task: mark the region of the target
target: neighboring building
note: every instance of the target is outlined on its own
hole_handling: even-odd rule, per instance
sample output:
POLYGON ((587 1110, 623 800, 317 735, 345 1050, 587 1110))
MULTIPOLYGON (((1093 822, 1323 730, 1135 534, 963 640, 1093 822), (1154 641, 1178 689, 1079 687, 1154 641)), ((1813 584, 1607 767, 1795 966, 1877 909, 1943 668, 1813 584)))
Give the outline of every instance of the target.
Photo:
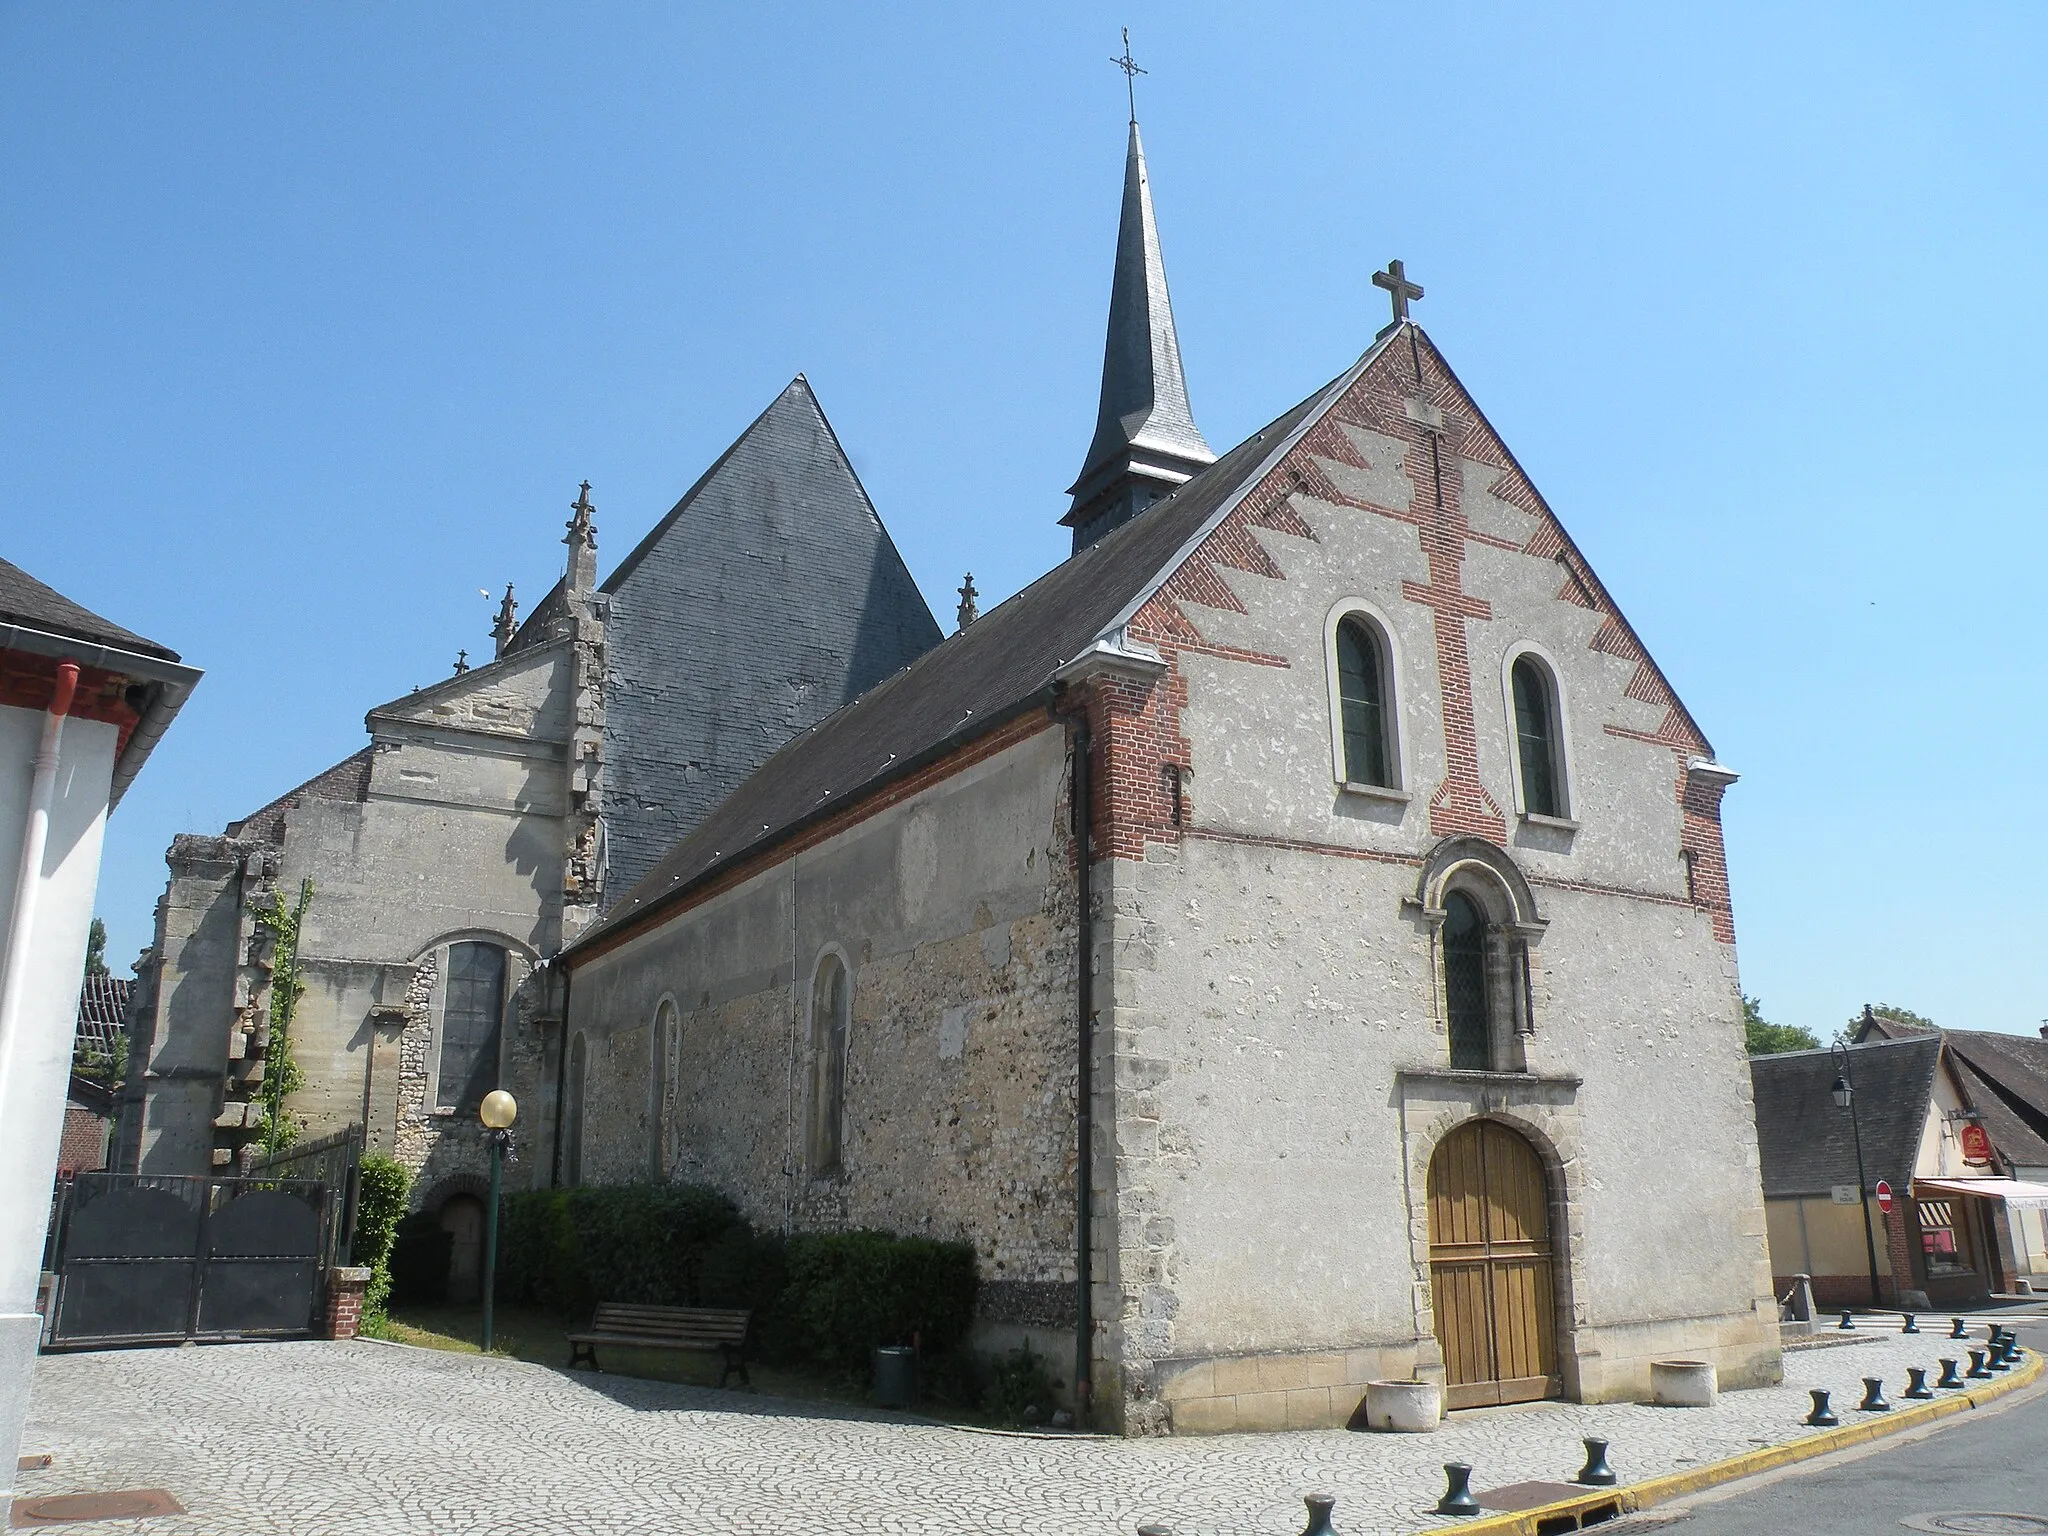
POLYGON ((1760 1057, 1751 1063, 1775 1289, 1785 1296, 1798 1274, 1810 1275, 1816 1300, 1831 1305, 1869 1305, 1873 1248, 1881 1302, 1919 1307, 1969 1305, 2018 1290, 2048 1289, 2048 1041, 1986 1032, 1917 1029, 1867 1015, 1847 1063, 1855 1118, 1833 1100, 1842 1056, 1826 1049, 1760 1057), (1857 1199, 1859 1133, 1870 1236, 1857 1199), (1876 1194, 1880 1180, 1891 1188, 1893 1210, 1884 1213, 1876 1194))
POLYGON ((1397 319, 1348 370, 1210 465, 1182 383, 1142 154, 1132 131, 1097 435, 1075 489, 1073 557, 772 757, 567 950, 569 1039, 560 1116, 536 1125, 560 1182, 668 1177, 715 1185, 773 1229, 882 1228, 970 1241, 981 1259, 980 1339, 1063 1349, 1097 1423, 1134 1433, 1345 1424, 1372 1377, 1445 1379, 1453 1407, 1557 1395, 1596 1402, 1640 1397, 1654 1357, 1712 1360, 1725 1387, 1776 1381, 1780 1369, 1719 810, 1732 779, 1587 563, 1421 328, 1397 317, 1415 292, 1395 268, 1397 319))
POLYGON ((106 1084, 73 1072, 68 1079, 63 1125, 56 1170, 60 1179, 76 1173, 101 1171, 108 1166, 109 1139, 112 1134, 115 1092, 106 1084))
POLYGON ((140 969, 119 1162, 145 1172, 195 1172, 229 1165, 259 1132, 274 955, 257 913, 312 886, 297 955, 303 993, 290 1035, 304 1084, 288 1108, 314 1134, 362 1121, 369 1149, 393 1153, 419 1174, 415 1199, 433 1206, 474 1189, 485 1158, 475 1104, 502 1081, 518 1094, 526 1124, 545 1116, 561 1064, 548 991, 524 981, 600 912, 606 899, 784 741, 935 645, 939 631, 803 378, 795 379, 602 584, 597 579, 595 511, 586 486, 571 510, 566 574, 520 625, 508 589, 491 660, 369 711, 365 748, 214 836, 178 837, 153 949, 140 969))
POLYGON ((199 678, 175 653, 92 613, 0 559, 0 1494, 11 1488, 41 1323, 35 1307, 52 1186, 65 1136, 65 1083, 71 1071, 83 970, 106 820, 199 678))
POLYGON ((97 1171, 107 1167, 118 1079, 116 1068, 123 1054, 126 1009, 134 985, 131 979, 115 977, 102 971, 85 975, 79 996, 72 1071, 69 1076, 58 1165, 59 1178, 81 1171, 97 1171))

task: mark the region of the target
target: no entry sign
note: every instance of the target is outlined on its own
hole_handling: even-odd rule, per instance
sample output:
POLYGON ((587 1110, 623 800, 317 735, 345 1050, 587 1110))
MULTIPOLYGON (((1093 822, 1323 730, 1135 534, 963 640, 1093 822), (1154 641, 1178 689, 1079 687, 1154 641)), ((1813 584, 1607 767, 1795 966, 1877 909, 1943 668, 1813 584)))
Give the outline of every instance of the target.
POLYGON ((1887 1181, 1880 1180, 1875 1187, 1875 1194, 1881 1212, 1889 1214, 1893 1208, 1894 1198, 1892 1188, 1887 1181))

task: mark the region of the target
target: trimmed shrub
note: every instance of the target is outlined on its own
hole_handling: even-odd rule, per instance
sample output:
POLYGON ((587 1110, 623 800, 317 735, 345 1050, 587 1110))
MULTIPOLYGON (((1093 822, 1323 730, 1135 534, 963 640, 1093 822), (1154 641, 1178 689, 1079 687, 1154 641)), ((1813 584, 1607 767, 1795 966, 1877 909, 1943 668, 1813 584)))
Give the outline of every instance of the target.
POLYGON ((787 1278, 782 1300, 796 1347, 809 1357, 864 1377, 869 1371, 874 1347, 916 1343, 924 1354, 946 1354, 965 1338, 971 1325, 977 1280, 972 1246, 869 1230, 849 1233, 796 1235, 787 1241, 785 1255, 787 1278))
POLYGON ((381 1319, 393 1285, 389 1262, 399 1223, 403 1215, 412 1180, 410 1172, 393 1158, 380 1154, 371 1154, 361 1159, 358 1175, 355 1224, 351 1247, 351 1263, 372 1269, 363 1307, 365 1318, 381 1319))
POLYGON ((679 1305, 752 1304, 758 1293, 747 1290, 747 1278, 757 1266, 741 1255, 753 1237, 734 1205, 723 1196, 697 1186, 643 1184, 522 1192, 505 1197, 501 1220, 498 1294, 502 1300, 540 1305, 571 1314, 589 1312, 600 1300, 679 1305), (704 1265, 716 1254, 713 1276, 726 1296, 738 1285, 747 1299, 705 1301, 704 1265))
POLYGON ((436 1217, 422 1211, 404 1217, 397 1225, 389 1260, 392 1301, 401 1304, 433 1306, 446 1302, 454 1235, 442 1229, 436 1217))

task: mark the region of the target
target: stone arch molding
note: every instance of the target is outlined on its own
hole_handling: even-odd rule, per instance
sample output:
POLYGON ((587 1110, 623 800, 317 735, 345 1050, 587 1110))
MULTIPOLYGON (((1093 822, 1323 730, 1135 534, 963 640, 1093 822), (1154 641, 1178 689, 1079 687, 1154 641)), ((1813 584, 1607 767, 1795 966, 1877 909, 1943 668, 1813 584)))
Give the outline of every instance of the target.
POLYGON ((1476 890, 1494 921, 1512 927, 1518 934, 1532 941, 1540 937, 1548 924, 1538 908, 1532 888, 1512 856, 1484 838, 1460 834, 1440 841, 1424 860, 1414 900, 1426 916, 1441 917, 1446 893, 1455 886, 1476 890))

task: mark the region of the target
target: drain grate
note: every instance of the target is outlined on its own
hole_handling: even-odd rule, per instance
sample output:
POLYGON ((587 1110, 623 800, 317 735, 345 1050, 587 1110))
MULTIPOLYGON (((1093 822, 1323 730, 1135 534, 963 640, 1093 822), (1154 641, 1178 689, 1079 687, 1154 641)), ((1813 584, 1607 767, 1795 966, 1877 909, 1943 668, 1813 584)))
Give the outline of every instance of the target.
POLYGON ((17 1530, 94 1520, 142 1518, 186 1512, 177 1499, 164 1489, 137 1489, 107 1492, 44 1496, 16 1500, 12 1507, 11 1525, 17 1530))
POLYGON ((1915 1515, 1900 1521, 1902 1525, 1912 1530, 1934 1533, 1938 1536, 2048 1536, 2048 1517, 2024 1513, 1956 1511, 1915 1515))

